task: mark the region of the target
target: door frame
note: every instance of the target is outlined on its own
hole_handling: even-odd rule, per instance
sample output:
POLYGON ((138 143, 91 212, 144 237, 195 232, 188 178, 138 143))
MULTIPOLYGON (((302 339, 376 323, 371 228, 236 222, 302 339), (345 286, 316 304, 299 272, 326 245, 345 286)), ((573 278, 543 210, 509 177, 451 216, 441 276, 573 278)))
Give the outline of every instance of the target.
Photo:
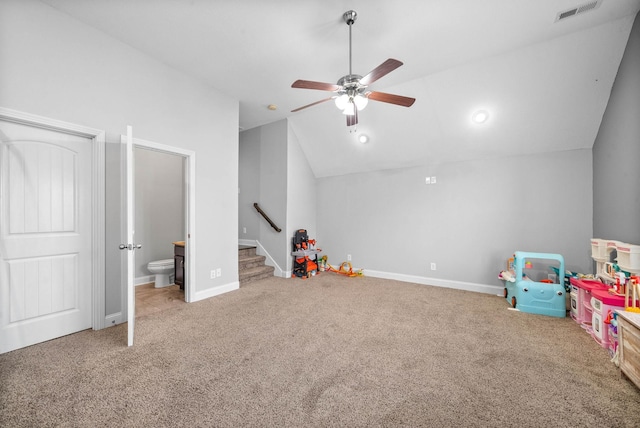
MULTIPOLYGON (((195 151, 188 150, 177 147, 137 138, 133 137, 133 147, 151 150, 172 155, 176 155, 185 159, 184 181, 185 189, 184 195, 185 217, 184 231, 185 241, 186 279, 184 287, 185 295, 185 302, 190 303, 194 301, 196 285, 195 276, 195 259, 196 255, 195 236, 195 190, 196 160, 195 151)), ((124 314, 128 314, 128 304, 125 303, 127 299, 126 288, 126 282, 123 278, 123 307, 126 307, 124 314)), ((135 184, 135 172, 133 179, 135 184)))
POLYGON ((93 330, 98 330, 105 327, 105 301, 106 297, 105 282, 105 151, 106 135, 105 131, 11 109, 0 107, 0 119, 2 120, 88 138, 92 141, 91 190, 92 194, 91 209, 91 243, 92 250, 91 297, 92 303, 91 308, 92 312, 91 317, 93 330))

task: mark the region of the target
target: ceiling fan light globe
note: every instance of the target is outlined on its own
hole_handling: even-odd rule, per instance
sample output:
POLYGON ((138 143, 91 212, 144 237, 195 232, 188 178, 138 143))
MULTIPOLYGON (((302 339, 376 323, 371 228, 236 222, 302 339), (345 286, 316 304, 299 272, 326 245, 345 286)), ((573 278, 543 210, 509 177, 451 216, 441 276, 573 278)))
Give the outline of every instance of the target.
POLYGON ((354 115, 355 113, 355 105, 351 99, 346 105, 342 112, 343 112, 344 115, 354 115))
POLYGON ((359 94, 353 98, 356 107, 359 111, 364 109, 367 106, 368 102, 368 98, 363 95, 359 94))
POLYGON ((349 101, 349 97, 347 94, 343 94, 335 98, 335 104, 338 109, 343 110, 344 110, 347 105, 349 101))

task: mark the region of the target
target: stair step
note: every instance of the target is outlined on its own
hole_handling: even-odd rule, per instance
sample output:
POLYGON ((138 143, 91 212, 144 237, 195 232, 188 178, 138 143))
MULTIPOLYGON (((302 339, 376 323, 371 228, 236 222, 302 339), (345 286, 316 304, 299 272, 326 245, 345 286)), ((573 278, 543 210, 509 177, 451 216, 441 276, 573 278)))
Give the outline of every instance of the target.
POLYGON ((266 258, 265 256, 256 255, 250 256, 239 257, 239 269, 240 271, 251 268, 260 266, 264 266, 266 258))
POLYGON ((239 245, 238 254, 238 268, 240 285, 244 285, 251 282, 267 278, 274 276, 274 267, 265 265, 266 256, 256 255, 256 246, 246 245, 239 245))
POLYGON ((240 245, 239 247, 239 251, 238 253, 240 258, 245 257, 251 256, 255 256, 256 254, 256 247, 254 246, 240 245))
POLYGON ((239 279, 240 285, 242 285, 255 281, 266 278, 273 277, 274 267, 270 266, 264 265, 241 270, 239 273, 239 279))

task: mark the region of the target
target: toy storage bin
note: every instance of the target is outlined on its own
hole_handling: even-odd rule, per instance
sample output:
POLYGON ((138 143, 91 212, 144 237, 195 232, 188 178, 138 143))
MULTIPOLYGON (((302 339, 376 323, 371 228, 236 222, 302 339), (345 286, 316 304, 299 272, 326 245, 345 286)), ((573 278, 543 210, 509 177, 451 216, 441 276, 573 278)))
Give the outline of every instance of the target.
POLYGON ((603 239, 593 238, 591 240, 592 258, 604 259, 607 255, 607 241, 603 239))
POLYGON ((592 294, 591 303, 593 309, 592 318, 593 338, 604 348, 609 348, 609 326, 605 322, 610 312, 612 316, 616 310, 624 310, 624 296, 618 296, 611 294, 606 290, 593 290, 592 294))
POLYGON ((617 254, 617 263, 623 270, 640 271, 640 245, 636 245, 623 243, 616 244, 617 254))

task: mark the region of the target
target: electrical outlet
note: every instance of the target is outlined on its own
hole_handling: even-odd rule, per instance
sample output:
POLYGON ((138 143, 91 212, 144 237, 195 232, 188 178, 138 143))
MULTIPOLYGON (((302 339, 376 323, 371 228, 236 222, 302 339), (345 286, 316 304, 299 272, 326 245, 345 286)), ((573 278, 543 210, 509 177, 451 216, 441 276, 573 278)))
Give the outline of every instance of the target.
POLYGON ((436 184, 437 180, 436 182, 436 176, 432 176, 431 179, 431 184, 436 184))
POLYGON ((246 234, 247 232, 247 228, 245 227, 243 227, 243 233, 246 234))
POLYGON ((425 184, 431 184, 431 177, 426 177, 425 180, 425 184))
POLYGON ((215 279, 216 277, 216 272, 215 270, 211 270, 210 273, 210 279, 215 279))
POLYGON ((431 270, 435 271, 436 269, 436 263, 432 262, 430 265, 431 270))
POLYGON ((221 277, 221 268, 217 268, 216 271, 216 275, 217 277, 221 277))
POLYGON ((351 254, 348 254, 347 257, 347 261, 351 261, 351 254))

